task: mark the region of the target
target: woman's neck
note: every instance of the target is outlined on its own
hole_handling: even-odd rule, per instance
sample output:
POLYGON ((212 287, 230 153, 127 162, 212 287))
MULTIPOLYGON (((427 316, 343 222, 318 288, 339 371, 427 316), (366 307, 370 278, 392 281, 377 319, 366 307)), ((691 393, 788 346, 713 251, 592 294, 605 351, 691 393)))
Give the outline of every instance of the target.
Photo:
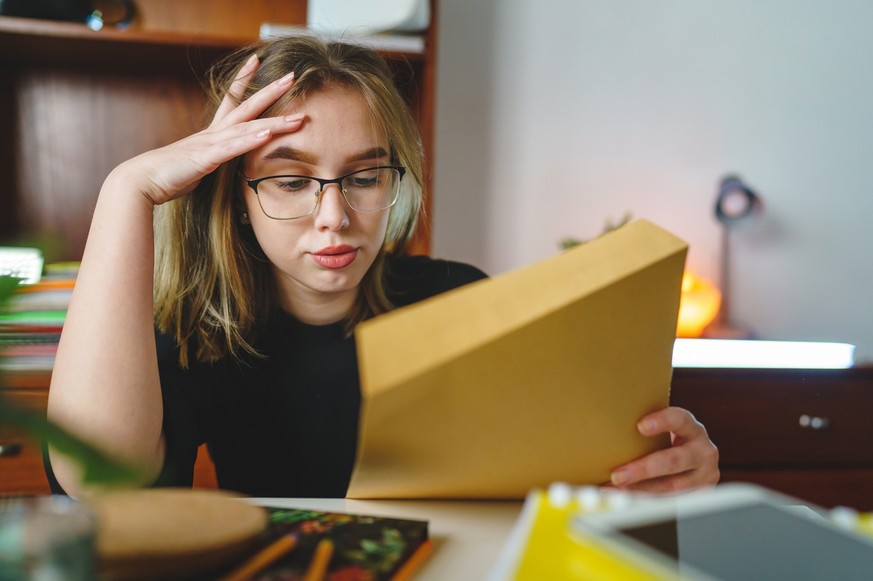
POLYGON ((281 307, 301 322, 312 325, 325 325, 339 322, 348 316, 354 305, 358 295, 358 289, 334 293, 320 293, 311 289, 297 288, 293 289, 283 288, 280 284, 279 293, 279 302, 281 307))

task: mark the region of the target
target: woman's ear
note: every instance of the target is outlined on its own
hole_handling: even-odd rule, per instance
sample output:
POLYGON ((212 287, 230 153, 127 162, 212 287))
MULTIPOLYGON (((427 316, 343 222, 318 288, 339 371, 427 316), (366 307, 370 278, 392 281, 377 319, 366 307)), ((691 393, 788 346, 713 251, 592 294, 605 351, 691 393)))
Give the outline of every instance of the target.
POLYGON ((233 194, 233 212, 238 218, 240 223, 244 225, 250 225, 251 223, 243 193, 238 190, 233 194))

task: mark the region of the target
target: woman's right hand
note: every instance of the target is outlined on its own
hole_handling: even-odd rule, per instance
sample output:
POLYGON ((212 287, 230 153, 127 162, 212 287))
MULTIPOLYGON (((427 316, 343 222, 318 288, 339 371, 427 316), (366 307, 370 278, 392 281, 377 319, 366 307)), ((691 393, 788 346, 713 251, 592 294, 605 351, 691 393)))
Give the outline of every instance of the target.
POLYGON ((302 126, 304 115, 256 118, 293 86, 293 72, 271 83, 244 101, 239 102, 251 77, 260 65, 257 56, 253 55, 242 68, 219 107, 210 125, 205 129, 169 145, 142 154, 123 163, 112 172, 133 187, 156 206, 192 191, 203 177, 216 170, 220 164, 261 146, 276 135, 293 132, 302 126))

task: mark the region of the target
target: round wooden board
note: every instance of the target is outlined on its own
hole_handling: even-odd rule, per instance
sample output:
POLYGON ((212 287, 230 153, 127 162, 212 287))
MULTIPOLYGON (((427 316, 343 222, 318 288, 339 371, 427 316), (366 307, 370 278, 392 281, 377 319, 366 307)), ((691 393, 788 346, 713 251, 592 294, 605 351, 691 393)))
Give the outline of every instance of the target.
POLYGON ((188 577, 220 567, 242 556, 266 529, 268 521, 266 511, 229 493, 213 490, 171 489, 156 489, 106 492, 93 495, 85 501, 94 511, 97 521, 96 548, 101 578, 116 580, 169 579, 188 577))

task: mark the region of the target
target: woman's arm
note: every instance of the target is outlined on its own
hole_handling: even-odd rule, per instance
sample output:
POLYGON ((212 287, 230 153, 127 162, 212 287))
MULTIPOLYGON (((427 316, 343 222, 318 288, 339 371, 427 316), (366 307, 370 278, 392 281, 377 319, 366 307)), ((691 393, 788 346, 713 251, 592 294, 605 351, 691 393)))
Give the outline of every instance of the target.
MULTIPOLYGON (((154 479, 162 467, 164 452, 162 432, 163 411, 154 335, 153 304, 154 239, 153 230, 154 206, 190 192, 204 176, 216 169, 219 165, 266 143, 272 136, 297 130, 302 124, 302 116, 256 119, 264 110, 293 85, 290 75, 265 87, 239 106, 230 94, 221 105, 209 128, 168 146, 142 154, 118 166, 106 179, 99 195, 78 277, 67 315, 52 376, 47 415, 117 458, 140 464, 154 479)), ((76 467, 50 448, 52 466, 59 483, 73 496, 81 491, 76 467)), ((229 93, 240 96, 259 63, 254 56, 241 70, 229 93)))
MULTIPOLYGON (((162 405, 155 350, 152 298, 154 242, 152 201, 131 187, 136 179, 135 163, 126 162, 114 170, 105 182, 99 196, 75 288, 66 319, 54 367, 48 405, 49 417, 116 456, 142 465, 155 477, 162 466, 163 450, 161 439, 162 405)), ((50 449, 52 466, 59 483, 71 494, 77 494, 79 477, 74 466, 50 449)))

